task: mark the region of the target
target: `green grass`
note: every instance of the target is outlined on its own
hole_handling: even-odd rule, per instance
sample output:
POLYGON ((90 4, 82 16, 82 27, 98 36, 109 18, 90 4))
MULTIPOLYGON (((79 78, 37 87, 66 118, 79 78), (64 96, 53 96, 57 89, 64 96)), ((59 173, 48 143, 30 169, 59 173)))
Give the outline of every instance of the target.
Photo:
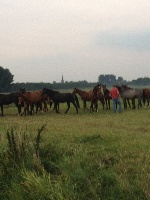
POLYGON ((46 113, 39 113, 38 115, 17 117, 17 109, 13 106, 5 107, 4 112, 4 117, 0 117, 0 147, 1 155, 7 148, 7 143, 6 132, 13 128, 15 134, 25 132, 30 135, 31 139, 27 144, 34 143, 37 134, 37 130, 43 125, 47 126, 41 135, 40 146, 39 152, 40 158, 32 161, 30 165, 25 164, 20 169, 10 166, 9 160, 7 160, 11 172, 6 181, 3 175, 3 168, 0 164, 0 189, 1 187, 0 198, 5 199, 62 199, 66 200, 73 199, 85 200, 90 199, 114 200, 121 199, 125 200, 150 199, 150 193, 150 125, 149 121, 150 117, 150 108, 144 107, 138 110, 127 109, 120 113, 114 114, 112 110, 108 111, 102 109, 99 103, 99 112, 90 114, 89 110, 84 112, 82 108, 82 103, 78 115, 72 105, 67 114, 63 114, 66 108, 66 104, 60 104, 60 110, 61 114, 57 114, 51 110, 46 113))

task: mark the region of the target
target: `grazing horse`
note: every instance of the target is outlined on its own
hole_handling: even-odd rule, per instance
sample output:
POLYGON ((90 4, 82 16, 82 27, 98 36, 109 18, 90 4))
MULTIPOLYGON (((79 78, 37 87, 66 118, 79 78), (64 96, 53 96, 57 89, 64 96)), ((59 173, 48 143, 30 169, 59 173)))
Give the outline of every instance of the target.
POLYGON ((149 106, 150 96, 150 88, 144 88, 143 91, 143 102, 145 106, 146 100, 147 102, 147 106, 149 106))
POLYGON ((72 103, 73 104, 75 108, 77 113, 78 113, 78 108, 80 108, 79 102, 77 96, 72 94, 73 93, 62 93, 58 91, 53 90, 45 88, 44 88, 42 92, 42 95, 46 95, 45 94, 49 96, 54 103, 54 108, 57 114, 58 113, 59 113, 58 109, 59 107, 59 103, 64 103, 66 102, 68 107, 66 111, 64 112, 67 113, 70 108, 70 103, 72 103))
POLYGON ((1 112, 1 116, 3 116, 3 105, 8 105, 12 103, 14 103, 16 106, 18 110, 18 113, 22 112, 21 111, 21 105, 18 104, 18 92, 14 93, 6 94, 0 94, 0 102, 1 112))
POLYGON ((110 100, 112 99, 110 95, 110 91, 107 89, 106 84, 102 84, 103 94, 104 94, 104 98, 106 105, 106 109, 109 109, 110 111, 110 100))
POLYGON ((41 111, 42 109, 42 102, 44 105, 44 109, 42 110, 46 111, 48 110, 47 107, 47 95, 43 95, 42 97, 41 93, 42 95, 42 90, 38 90, 40 91, 30 92, 20 92, 18 96, 19 102, 20 105, 23 101, 24 103, 24 113, 26 117, 26 111, 28 110, 29 104, 31 109, 30 112, 31 116, 33 112, 34 104, 36 107, 36 115, 38 111, 39 106, 41 111))
POLYGON ((86 108, 86 103, 87 101, 91 102, 90 109, 90 113, 92 109, 92 111, 94 111, 93 104, 95 107, 97 112, 98 106, 97 101, 98 103, 98 99, 97 92, 98 94, 99 85, 96 85, 93 89, 93 90, 88 91, 84 91, 79 89, 75 87, 72 93, 73 95, 78 94, 81 98, 81 99, 83 102, 83 106, 84 112, 85 110, 87 107, 86 108))
POLYGON ((142 89, 138 89, 130 88, 127 86, 123 85, 121 86, 116 86, 118 89, 120 93, 120 95, 123 100, 124 105, 126 104, 126 100, 129 99, 133 100, 132 101, 132 106, 134 107, 132 107, 134 110, 135 106, 135 100, 137 97, 138 101, 138 108, 142 106, 141 102, 143 94, 143 90, 142 89))

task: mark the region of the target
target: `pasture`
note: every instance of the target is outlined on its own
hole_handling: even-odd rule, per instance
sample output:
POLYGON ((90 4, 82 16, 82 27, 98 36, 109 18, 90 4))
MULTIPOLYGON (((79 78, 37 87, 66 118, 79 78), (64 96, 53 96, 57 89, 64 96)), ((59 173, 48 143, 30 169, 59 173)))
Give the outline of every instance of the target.
POLYGON ((21 117, 17 115, 17 109, 14 105, 4 106, 4 116, 0 118, 0 160, 2 164, 0 164, 0 199, 36 199, 77 200, 111 200, 134 200, 141 199, 146 200, 150 199, 150 108, 145 106, 139 109, 132 110, 132 109, 123 110, 123 113, 113 113, 111 101, 111 110, 103 110, 100 102, 98 103, 99 107, 99 113, 94 112, 90 114, 90 110, 83 111, 83 106, 81 101, 79 112, 77 115, 72 104, 68 113, 64 114, 66 108, 66 104, 60 104, 60 115, 50 109, 45 113, 38 113, 38 115, 26 116, 21 117), (22 165, 14 163, 14 157, 12 162, 9 161, 9 156, 8 152, 10 147, 8 143, 7 135, 13 133, 14 136, 18 135, 20 139, 22 133, 29 138, 29 142, 25 145, 26 151, 30 158, 27 163, 23 158, 22 165), (39 146, 39 154, 36 158, 32 151, 29 151, 28 145, 34 144, 38 131, 44 124, 44 128, 41 132, 39 146))

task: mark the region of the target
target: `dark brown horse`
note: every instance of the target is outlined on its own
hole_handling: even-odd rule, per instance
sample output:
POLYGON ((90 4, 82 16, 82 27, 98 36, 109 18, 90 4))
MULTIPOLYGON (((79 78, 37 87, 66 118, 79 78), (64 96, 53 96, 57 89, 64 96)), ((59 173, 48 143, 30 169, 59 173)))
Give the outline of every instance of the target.
POLYGON ((18 110, 18 115, 21 111, 21 105, 17 104, 19 103, 18 100, 18 92, 14 93, 6 94, 0 94, 0 102, 1 112, 1 116, 3 116, 3 105, 8 105, 12 103, 14 103, 16 106, 18 110))
POLYGON ((110 91, 107 89, 106 84, 102 84, 102 86, 104 97, 105 102, 106 106, 107 107, 105 108, 110 110, 110 100, 112 99, 110 95, 110 91))
POLYGON ((143 91, 143 100, 144 106, 147 101, 147 106, 149 106, 150 96, 150 88, 144 88, 143 91))
POLYGON ((50 89, 44 88, 42 92, 42 95, 46 95, 45 94, 49 96, 54 103, 54 108, 57 114, 58 113, 59 113, 58 109, 59 105, 59 103, 64 103, 66 102, 68 107, 66 111, 64 112, 67 113, 70 108, 70 103, 72 103, 73 104, 75 108, 77 113, 78 113, 78 108, 80 108, 79 102, 77 96, 72 94, 73 93, 62 93, 58 91, 55 91, 50 89))
POLYGON ((89 102, 91 102, 90 108, 90 112, 95 110, 93 109, 95 108, 97 112, 98 106, 98 102, 97 104, 98 100, 98 95, 97 95, 99 88, 99 84, 97 84, 92 90, 88 91, 84 91, 80 89, 76 88, 75 87, 72 93, 73 95, 78 94, 81 98, 81 99, 83 102, 83 106, 84 112, 85 110, 87 107, 86 108, 86 104, 87 100, 89 102))
POLYGON ((36 110, 36 115, 38 111, 38 109, 39 107, 41 111, 42 109, 42 103, 44 104, 44 108, 43 111, 47 111, 48 110, 47 105, 47 95, 43 95, 42 97, 42 90, 38 90, 40 91, 30 92, 20 92, 18 96, 19 102, 20 105, 23 101, 24 103, 24 113, 26 116, 26 111, 28 111, 29 107, 30 104, 30 111, 29 111, 31 115, 32 115, 34 107, 35 104, 36 110))

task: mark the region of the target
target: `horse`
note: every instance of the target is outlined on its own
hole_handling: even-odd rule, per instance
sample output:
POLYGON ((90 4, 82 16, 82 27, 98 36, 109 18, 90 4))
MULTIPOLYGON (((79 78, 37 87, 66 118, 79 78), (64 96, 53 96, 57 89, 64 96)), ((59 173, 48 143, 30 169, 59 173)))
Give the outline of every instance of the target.
POLYGON ((58 112, 59 114, 58 106, 59 108, 59 103, 64 103, 66 102, 68 107, 66 111, 64 112, 67 113, 70 108, 70 103, 72 103, 73 104, 75 108, 77 113, 78 113, 78 108, 80 108, 79 102, 77 96, 72 94, 73 93, 61 93, 61 92, 50 89, 44 88, 42 91, 42 96, 45 95, 45 94, 49 96, 54 103, 54 108, 57 114, 58 112))
POLYGON ((21 105, 19 105, 18 96, 18 92, 14 93, 6 94, 0 94, 0 102, 1 112, 1 116, 3 116, 3 105, 8 105, 12 103, 14 103, 16 106, 18 110, 18 114, 20 114, 21 110, 21 105))
POLYGON ((150 96, 150 88, 144 88, 143 91, 143 100, 144 106, 147 101, 147 106, 149 106, 150 96))
POLYGON ((120 93, 120 95, 123 100, 124 105, 126 104, 126 100, 129 99, 133 100, 132 101, 132 107, 133 109, 137 108, 135 106, 135 100, 137 97, 138 101, 138 108, 141 107, 142 107, 141 101, 143 96, 143 90, 141 89, 137 89, 131 88, 125 85, 121 85, 123 86, 116 86, 118 89, 120 93))
POLYGON ((101 103, 103 108, 104 111, 104 109, 105 102, 104 95, 101 90, 101 85, 100 83, 99 88, 97 93, 98 99, 101 103))
POLYGON ((23 92, 23 91, 19 93, 18 97, 19 101, 19 103, 20 105, 23 101, 24 103, 24 113, 26 117, 26 111, 29 111, 30 114, 32 115, 34 107, 35 104, 36 108, 36 112, 35 112, 37 115, 38 109, 39 107, 41 111, 42 109, 42 102, 44 105, 44 109, 42 110, 46 112, 48 110, 47 105, 47 95, 43 95, 42 97, 41 93, 42 95, 42 90, 38 90, 40 91, 28 92, 23 92), (29 110, 29 104, 30 105, 30 112, 29 110))
POLYGON ((106 105, 106 109, 109 109, 110 111, 110 100, 112 99, 110 95, 110 91, 107 89, 106 84, 102 84, 103 94, 104 94, 104 98, 106 105))
POLYGON ((86 108, 86 103, 87 101, 91 102, 90 109, 90 113, 92 109, 92 111, 94 111, 93 104, 95 107, 97 112, 98 106, 97 101, 98 103, 98 99, 97 92, 98 94, 99 85, 96 85, 92 90, 88 91, 84 91, 75 87, 72 92, 73 95, 78 94, 80 96, 82 101, 83 101, 83 106, 84 112, 85 110, 87 107, 86 108))

